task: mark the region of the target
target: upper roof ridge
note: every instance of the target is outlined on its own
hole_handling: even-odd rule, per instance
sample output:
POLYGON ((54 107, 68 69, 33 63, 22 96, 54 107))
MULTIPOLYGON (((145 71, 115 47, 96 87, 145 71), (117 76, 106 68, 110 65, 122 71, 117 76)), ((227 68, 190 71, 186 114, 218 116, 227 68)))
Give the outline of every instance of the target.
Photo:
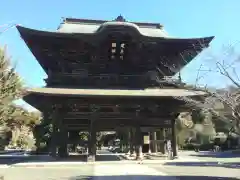
POLYGON ((70 18, 72 17, 68 18, 63 18, 62 22, 60 23, 63 24, 85 24, 100 25, 104 23, 113 21, 126 22, 135 24, 141 28, 142 27, 146 28, 163 29, 163 25, 162 25, 158 23, 139 22, 134 22, 126 21, 126 19, 121 15, 119 16, 113 20, 100 20, 86 19, 70 18))

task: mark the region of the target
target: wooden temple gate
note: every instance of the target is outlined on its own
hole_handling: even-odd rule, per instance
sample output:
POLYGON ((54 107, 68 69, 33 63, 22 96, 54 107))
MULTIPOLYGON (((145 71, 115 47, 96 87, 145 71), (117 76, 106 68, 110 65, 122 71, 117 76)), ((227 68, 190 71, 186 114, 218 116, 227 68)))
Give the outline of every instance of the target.
MULTIPOLYGON (((44 123, 52 124, 51 151, 52 156, 57 156, 57 147, 59 147, 58 154, 62 157, 67 156, 68 131, 89 131, 89 160, 95 160, 96 150, 96 131, 111 131, 119 127, 134 129, 136 137, 130 136, 131 142, 135 142, 138 159, 142 153, 143 135, 141 131, 143 127, 153 128, 172 128, 172 135, 173 155, 177 156, 174 124, 178 113, 187 108, 186 103, 174 97, 190 96, 195 97, 204 94, 200 92, 189 91, 179 88, 179 83, 166 80, 165 76, 172 76, 176 74, 176 69, 180 69, 193 59, 203 48, 208 46, 213 37, 193 39, 179 39, 169 38, 159 24, 149 23, 134 23, 126 22, 120 17, 113 21, 65 19, 59 28, 57 32, 40 31, 17 26, 21 36, 47 74, 46 87, 30 89, 24 100, 42 112, 44 116, 44 123), (187 58, 182 61, 182 57, 187 58)), ((156 138, 156 133, 153 133, 153 143, 156 138)), ((132 151, 133 144, 129 143, 132 151)))

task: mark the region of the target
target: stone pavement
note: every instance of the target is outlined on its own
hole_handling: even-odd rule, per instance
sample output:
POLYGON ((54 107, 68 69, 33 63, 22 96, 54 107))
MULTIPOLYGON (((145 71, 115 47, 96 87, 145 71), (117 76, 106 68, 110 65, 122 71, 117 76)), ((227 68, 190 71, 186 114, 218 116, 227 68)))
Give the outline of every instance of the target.
POLYGON ((216 152, 211 152, 203 151, 199 152, 189 151, 184 151, 179 153, 181 158, 184 159, 193 159, 202 161, 215 162, 240 162, 240 153, 235 153, 238 151, 231 152, 233 151, 216 152))
POLYGON ((101 180, 113 179, 118 180, 124 179, 125 180, 146 180, 150 179, 155 180, 176 180, 176 178, 168 176, 164 173, 158 170, 144 165, 136 164, 116 164, 110 165, 112 164, 104 165, 99 164, 95 165, 83 165, 72 167, 63 167, 33 168, 19 167, 15 167, 4 169, 0 169, 0 176, 4 176, 4 180, 63 180, 78 180, 82 179, 101 180))
MULTIPOLYGON (((2 163, 0 170, 0 178, 2 174, 5 179, 3 180, 33 180, 52 179, 50 180, 59 179, 63 180, 66 179, 72 180, 89 179, 96 179, 100 180, 107 179, 172 179, 171 180, 175 179, 182 180, 189 179, 200 180, 204 179, 208 180, 217 179, 225 180, 231 177, 236 179, 240 177, 239 166, 230 166, 226 163, 219 162, 214 156, 211 162, 204 157, 198 156, 202 153, 188 152, 180 152, 180 158, 175 160, 145 160, 141 164, 137 161, 122 160, 119 156, 123 154, 117 154, 101 151, 98 156, 98 162, 90 163, 77 161, 56 161, 52 160, 47 156, 39 156, 37 161, 34 156, 11 156, 13 157, 12 161, 8 162, 10 157, 9 155, 2 163), (31 162, 27 161, 31 159, 31 162)), ((224 157, 220 159, 224 162, 224 157)), ((237 158, 232 158, 232 162, 237 158)))
POLYGON ((115 180, 116 179, 126 179, 138 180, 141 179, 146 179, 146 180, 150 178, 153 179, 166 179, 177 180, 173 177, 166 177, 168 176, 164 173, 160 171, 149 167, 144 165, 134 164, 123 164, 118 166, 106 165, 100 165, 95 166, 94 171, 95 176, 99 176, 95 179, 101 180, 105 180, 107 178, 105 177, 109 177, 113 176, 115 180))
POLYGON ((185 165, 178 165, 180 164, 174 165, 166 165, 160 166, 156 164, 148 164, 149 167, 160 171, 163 172, 169 176, 176 177, 176 179, 181 180, 235 180, 240 179, 240 171, 239 169, 224 167, 218 166, 220 167, 210 166, 199 165, 197 166, 192 166, 191 164, 185 165))
MULTIPOLYGON (((171 161, 173 160, 168 160, 168 158, 166 154, 164 155, 161 153, 150 153, 152 154, 147 153, 145 154, 143 154, 143 161, 145 162, 162 163, 169 161, 171 161)), ((201 160, 201 158, 195 157, 185 153, 179 152, 179 157, 173 161, 202 161, 201 160)), ((136 158, 136 156, 130 156, 129 154, 125 154, 121 153, 123 154, 119 154, 119 157, 124 160, 135 160, 136 158)))
MULTIPOLYGON (((130 164, 136 164, 140 161, 136 161, 121 159, 121 157, 119 157, 123 154, 113 154, 108 152, 104 154, 100 154, 96 157, 97 161, 92 163, 83 161, 77 157, 74 156, 70 158, 66 159, 56 160, 50 157, 45 155, 43 156, 12 156, 0 157, 0 168, 5 168, 9 166, 15 167, 18 166, 23 166, 27 167, 32 166, 40 167, 59 166, 72 166, 84 164, 123 164, 121 163, 130 164)), ((173 160, 161 159, 151 160, 147 159, 143 160, 143 163, 152 164, 162 164, 170 162, 192 162, 196 161, 196 162, 209 160, 208 159, 200 158, 196 159, 196 157, 181 156, 177 159, 173 160)), ((213 159, 211 160, 214 161, 218 162, 219 160, 213 159)), ((231 161, 232 161, 236 158, 232 158, 231 161)), ((220 160, 224 160, 225 159, 220 159, 220 160)))
POLYGON ((150 179, 155 180, 194 180, 236 180, 240 178, 240 173, 239 169, 235 169, 219 167, 214 167, 189 166, 156 164, 150 163, 152 164, 143 163, 145 164, 128 164, 123 162, 116 164, 84 164, 72 166, 59 166, 37 167, 11 167, 3 169, 0 169, 0 175, 4 176, 4 180, 70 180, 82 180, 86 179, 97 180, 108 180, 112 179, 121 180, 121 179, 128 180, 128 179, 135 180, 146 180, 150 179))

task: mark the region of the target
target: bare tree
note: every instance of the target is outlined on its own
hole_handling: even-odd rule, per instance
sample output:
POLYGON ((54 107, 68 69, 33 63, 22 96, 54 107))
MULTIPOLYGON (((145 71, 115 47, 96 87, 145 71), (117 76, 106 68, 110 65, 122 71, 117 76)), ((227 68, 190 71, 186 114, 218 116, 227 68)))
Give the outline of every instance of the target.
MULTIPOLYGON (((206 112, 211 112, 215 116, 217 116, 219 120, 229 125, 230 131, 234 131, 236 133, 240 135, 240 80, 236 69, 239 64, 239 56, 234 50, 232 46, 229 46, 227 49, 226 46, 223 52, 222 50, 222 55, 218 56, 209 55, 204 59, 210 60, 213 65, 214 62, 216 66, 214 69, 212 68, 203 69, 203 65, 201 65, 197 71, 197 75, 195 84, 191 86, 184 86, 185 88, 195 90, 200 90, 206 92, 207 99, 206 97, 203 102, 189 97, 174 97, 180 99, 186 102, 190 106, 204 110, 206 112), (203 86, 199 86, 198 83, 200 79, 204 78, 204 76, 212 72, 217 73, 227 79, 231 82, 233 87, 231 92, 226 89, 218 90, 214 88, 208 88, 208 85, 203 86), (225 112, 228 112, 226 118, 226 113, 220 113, 215 107, 216 103, 222 103, 225 112), (234 57, 232 53, 236 53, 234 57), (203 71, 203 75, 201 74, 203 71)), ((172 68, 175 72, 179 72, 180 69, 172 68)))
POLYGON ((16 26, 16 24, 12 23, 8 23, 6 24, 0 25, 0 35, 12 28, 16 26))

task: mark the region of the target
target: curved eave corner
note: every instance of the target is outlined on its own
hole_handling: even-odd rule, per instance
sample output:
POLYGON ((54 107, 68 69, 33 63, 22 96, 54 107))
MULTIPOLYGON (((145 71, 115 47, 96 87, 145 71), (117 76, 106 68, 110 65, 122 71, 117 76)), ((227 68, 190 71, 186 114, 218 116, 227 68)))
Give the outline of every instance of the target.
MULTIPOLYGON (((42 36, 40 37, 53 38, 71 38, 73 34, 69 33, 58 32, 50 31, 46 31, 33 29, 22 26, 17 25, 16 27, 18 31, 19 32, 22 39, 26 42, 29 37, 30 36, 37 37, 42 36)), ((78 36, 82 36, 81 35, 85 37, 85 36, 89 37, 89 34, 83 34, 79 33, 78 36)))
POLYGON ((176 43, 180 43, 181 45, 181 43, 185 44, 186 43, 193 46, 196 45, 200 46, 202 50, 203 49, 209 47, 209 45, 215 37, 216 36, 209 36, 209 37, 193 38, 183 38, 185 39, 181 38, 163 38, 169 42, 176 43))
POLYGON ((26 36, 29 35, 41 36, 56 37, 60 37, 60 36, 62 37, 67 35, 66 33, 62 33, 50 31, 46 31, 33 29, 22 26, 17 25, 16 27, 22 38, 25 39, 26 36))
POLYGON ((29 103, 27 102, 36 94, 38 93, 34 93, 31 89, 29 89, 25 91, 23 95, 23 98, 22 98, 25 102, 29 103))
POLYGON ((203 48, 203 49, 209 47, 210 44, 215 37, 216 36, 210 36, 208 37, 200 38, 198 39, 199 43, 204 45, 203 48))
POLYGON ((33 98, 34 94, 34 93, 27 92, 23 97, 22 99, 28 104, 36 109, 40 111, 40 107, 39 109, 40 105, 39 107, 39 102, 37 101, 33 98))

